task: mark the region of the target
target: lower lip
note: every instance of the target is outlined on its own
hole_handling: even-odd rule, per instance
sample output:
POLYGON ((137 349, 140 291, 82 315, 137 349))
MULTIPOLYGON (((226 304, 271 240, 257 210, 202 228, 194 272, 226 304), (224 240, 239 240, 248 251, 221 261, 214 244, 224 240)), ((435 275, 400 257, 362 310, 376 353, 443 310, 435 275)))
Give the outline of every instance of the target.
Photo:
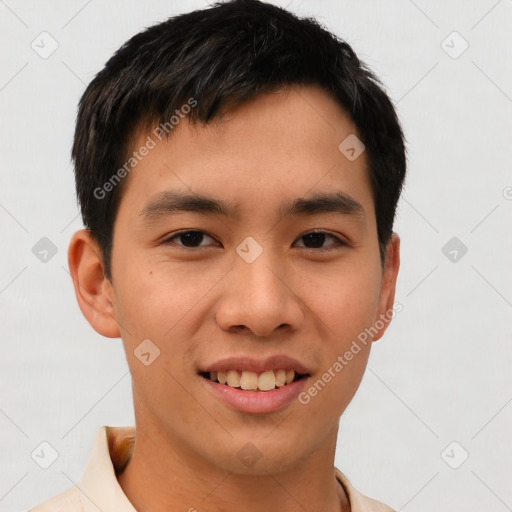
POLYGON ((211 392, 229 407, 238 412, 250 414, 267 414, 276 412, 282 410, 294 401, 298 396, 305 385, 307 377, 301 379, 270 391, 247 391, 232 387, 200 377, 204 382, 211 392))

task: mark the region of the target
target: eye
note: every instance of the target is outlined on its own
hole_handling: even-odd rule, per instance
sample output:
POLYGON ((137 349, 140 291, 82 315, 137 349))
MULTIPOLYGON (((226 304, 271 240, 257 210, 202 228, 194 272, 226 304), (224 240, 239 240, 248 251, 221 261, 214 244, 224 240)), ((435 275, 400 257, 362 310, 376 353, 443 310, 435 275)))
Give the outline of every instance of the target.
POLYGON ((166 239, 162 243, 165 245, 173 243, 176 243, 177 245, 181 245, 188 248, 203 247, 210 245, 207 240, 216 241, 210 236, 203 232, 195 230, 191 230, 189 231, 184 231, 177 233, 166 239), (181 243, 176 242, 178 239, 181 243))
POLYGON ((322 232, 312 232, 301 236, 298 240, 303 240, 303 244, 298 246, 307 248, 316 249, 316 248, 327 249, 333 246, 343 246, 348 245, 337 237, 328 233, 322 232), (324 247, 324 244, 327 240, 331 240, 335 242, 324 247))

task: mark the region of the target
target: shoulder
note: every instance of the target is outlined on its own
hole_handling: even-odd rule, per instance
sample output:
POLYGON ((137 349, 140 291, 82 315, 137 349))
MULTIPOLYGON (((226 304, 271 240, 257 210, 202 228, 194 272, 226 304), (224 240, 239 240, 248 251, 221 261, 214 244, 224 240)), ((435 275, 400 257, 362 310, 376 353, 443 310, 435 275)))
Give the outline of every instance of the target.
POLYGON ((80 491, 75 487, 73 487, 41 503, 35 507, 28 510, 27 512, 83 512, 84 508, 80 491))
POLYGON ((336 477, 347 493, 351 506, 351 512, 396 512, 392 508, 359 492, 350 482, 347 477, 336 468, 336 477))
POLYGON ((135 432, 135 427, 118 427, 102 426, 97 433, 93 448, 90 454, 85 468, 79 481, 63 492, 45 501, 27 512, 93 512, 114 510, 118 512, 136 512, 132 505, 124 493, 117 479, 116 471, 125 466, 130 458, 134 440, 135 432))

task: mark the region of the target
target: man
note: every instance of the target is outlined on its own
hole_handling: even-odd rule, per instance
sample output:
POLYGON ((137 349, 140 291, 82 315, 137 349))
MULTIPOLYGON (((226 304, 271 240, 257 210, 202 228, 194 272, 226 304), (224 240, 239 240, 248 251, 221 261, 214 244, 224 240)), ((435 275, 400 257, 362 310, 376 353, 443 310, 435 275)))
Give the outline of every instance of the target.
POLYGON ((80 308, 92 327, 105 337, 122 338, 132 379, 136 428, 102 427, 80 484, 32 509, 36 511, 207 511, 234 510, 387 511, 392 509, 360 494, 334 465, 339 418, 359 387, 373 342, 381 338, 395 312, 394 294, 399 265, 399 238, 391 229, 406 170, 403 135, 391 101, 349 46, 311 20, 298 18, 281 8, 254 0, 236 0, 169 19, 134 36, 110 60, 85 91, 80 103, 73 149, 77 190, 86 229, 75 233, 69 248, 69 266, 80 308))

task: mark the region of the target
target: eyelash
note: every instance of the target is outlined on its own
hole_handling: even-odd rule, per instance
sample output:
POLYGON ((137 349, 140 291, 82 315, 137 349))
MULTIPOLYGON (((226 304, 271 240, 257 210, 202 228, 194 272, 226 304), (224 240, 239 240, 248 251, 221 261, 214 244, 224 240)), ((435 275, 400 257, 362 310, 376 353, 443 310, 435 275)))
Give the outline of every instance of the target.
MULTIPOLYGON (((323 231, 315 231, 315 230, 306 233, 300 236, 297 240, 313 234, 325 235, 334 239, 337 242, 331 246, 318 248, 304 247, 306 249, 317 251, 321 251, 332 250, 332 246, 337 247, 341 247, 349 245, 340 238, 330 233, 323 231)), ((176 233, 162 241, 162 245, 177 245, 182 248, 186 250, 193 250, 206 246, 188 247, 180 244, 176 244, 171 241, 182 235, 189 233, 197 233, 208 236, 214 240, 212 236, 202 231, 198 230, 185 230, 176 233)))

